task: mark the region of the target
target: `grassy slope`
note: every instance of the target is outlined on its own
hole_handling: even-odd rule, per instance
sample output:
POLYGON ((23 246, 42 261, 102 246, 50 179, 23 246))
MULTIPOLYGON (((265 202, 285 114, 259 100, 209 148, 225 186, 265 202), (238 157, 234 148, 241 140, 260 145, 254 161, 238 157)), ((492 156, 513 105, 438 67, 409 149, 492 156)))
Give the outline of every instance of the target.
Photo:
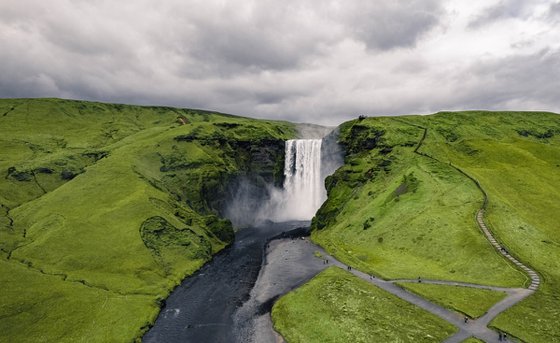
POLYGON ((496 319, 493 324, 528 341, 543 342, 560 338, 560 332, 554 319, 560 315, 559 280, 560 243, 558 227, 560 198, 555 189, 560 182, 560 150, 558 146, 560 134, 560 116, 547 113, 512 113, 464 112, 394 118, 373 118, 345 123, 341 129, 341 142, 346 145, 349 153, 344 167, 328 180, 329 198, 314 220, 313 239, 341 259, 361 269, 391 278, 423 276, 433 278, 509 286, 527 285, 527 278, 503 260, 485 240, 474 222, 475 210, 481 206, 482 197, 475 185, 451 166, 449 162, 478 179, 489 195, 490 203, 487 218, 491 227, 512 252, 531 265, 544 276, 545 284, 539 292, 496 319), (423 129, 417 126, 428 127, 428 135, 420 151, 435 157, 438 161, 413 153, 413 142, 419 142, 423 129))
POLYGON ((336 267, 332 267, 319 274, 305 285, 283 297, 273 306, 272 315, 275 327, 289 342, 405 342, 439 342, 454 332, 454 327, 437 317, 418 308, 336 267))
POLYGON ((2 262, 0 266, 0 341, 75 341, 79 338, 89 341, 129 341, 138 336, 157 315, 160 300, 185 276, 193 272, 231 240, 231 226, 217 218, 204 196, 218 192, 229 177, 241 173, 248 163, 246 150, 267 140, 290 138, 294 133, 291 124, 260 121, 199 111, 115 105, 47 99, 37 100, 0 100, 0 170, 3 176, 0 182, 0 243, 2 262), (187 118, 190 124, 182 126, 176 122, 178 115, 187 118), (247 143, 244 149, 235 145, 240 141, 247 143))
POLYGON ((507 293, 495 291, 456 286, 440 285, 421 283, 399 283, 400 286, 417 294, 425 298, 432 299, 443 307, 463 313, 472 318, 477 318, 483 315, 491 307, 506 296, 507 293))
POLYGON ((557 224, 560 220, 560 194, 557 190, 560 180, 560 115, 545 113, 480 113, 466 112, 448 116, 440 113, 427 123, 430 128, 424 151, 457 165, 479 181, 490 197, 487 218, 490 227, 511 252, 530 265, 540 273, 544 282, 536 294, 498 317, 492 324, 529 342, 548 342, 560 339, 560 329, 556 323, 560 315, 560 231, 557 224), (461 123, 460 138, 446 145, 441 133, 447 130, 456 131, 457 123, 461 123))
POLYGON ((402 122, 400 118, 371 118, 358 123, 348 122, 342 127, 341 140, 345 145, 356 144, 356 149, 350 146, 346 164, 326 182, 337 185, 329 190, 329 199, 316 217, 313 239, 343 260, 369 273, 376 273, 387 278, 414 278, 418 277, 510 286, 519 285, 525 280, 524 276, 506 263, 492 248, 480 233, 473 216, 481 202, 479 192, 472 182, 446 164, 429 159, 414 153, 414 149, 424 132, 418 128, 402 122), (385 133, 380 136, 373 150, 363 149, 367 144, 367 136, 356 132, 364 132, 372 136, 381 130, 385 133), (318 229, 321 224, 328 225, 323 229, 318 229))

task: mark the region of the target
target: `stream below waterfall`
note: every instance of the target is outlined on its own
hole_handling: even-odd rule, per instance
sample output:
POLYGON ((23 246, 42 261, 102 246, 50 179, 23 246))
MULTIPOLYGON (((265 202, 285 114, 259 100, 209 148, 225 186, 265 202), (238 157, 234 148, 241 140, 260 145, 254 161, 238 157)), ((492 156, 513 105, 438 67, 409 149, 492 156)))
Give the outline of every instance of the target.
POLYGON ((269 313, 273 303, 277 297, 299 286, 319 272, 324 267, 319 259, 313 258, 313 247, 307 243, 307 238, 287 239, 281 240, 296 243, 287 248, 275 249, 279 245, 274 241, 270 242, 268 252, 273 255, 263 264, 263 253, 269 239, 297 228, 308 226, 309 222, 296 222, 272 223, 256 228, 242 229, 236 234, 236 241, 192 276, 186 279, 169 296, 154 325, 142 338, 145 343, 164 342, 274 342, 278 340, 271 326, 269 313), (288 248, 298 246, 297 250, 288 252, 288 248))

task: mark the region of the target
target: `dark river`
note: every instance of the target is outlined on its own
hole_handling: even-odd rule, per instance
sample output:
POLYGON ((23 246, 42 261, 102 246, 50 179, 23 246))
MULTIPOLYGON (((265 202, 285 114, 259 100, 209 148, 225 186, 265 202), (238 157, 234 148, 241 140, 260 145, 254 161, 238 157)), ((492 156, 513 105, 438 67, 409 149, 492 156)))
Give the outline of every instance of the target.
POLYGON ((265 267, 262 271, 264 249, 269 239, 297 228, 309 226, 309 222, 289 222, 285 223, 273 223, 257 228, 243 229, 237 232, 235 242, 192 276, 186 279, 172 292, 154 325, 143 337, 143 342, 149 343, 158 342, 172 343, 177 342, 273 342, 279 339, 273 332, 268 313, 275 299, 280 295, 300 285, 325 267, 321 260, 313 257, 314 246, 304 238, 278 240, 270 242, 265 267))

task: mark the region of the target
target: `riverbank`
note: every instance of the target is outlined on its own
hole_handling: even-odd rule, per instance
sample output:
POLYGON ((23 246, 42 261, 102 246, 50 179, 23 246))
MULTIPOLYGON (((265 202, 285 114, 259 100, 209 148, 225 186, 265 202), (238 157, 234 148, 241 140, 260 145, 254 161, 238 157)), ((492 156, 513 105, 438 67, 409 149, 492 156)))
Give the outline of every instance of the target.
POLYGON ((246 321, 251 320, 253 313, 246 312, 246 317, 240 316, 236 313, 251 297, 251 292, 258 278, 263 259, 263 249, 270 238, 281 235, 285 232, 310 224, 308 222, 289 222, 285 223, 269 223, 258 228, 250 228, 239 230, 233 244, 200 269, 197 273, 186 279, 169 296, 154 325, 143 337, 143 342, 149 343, 162 342, 249 342, 252 330, 246 327, 246 321))
POLYGON ((317 247, 306 238, 293 236, 289 238, 281 238, 273 240, 269 243, 265 253, 263 264, 257 280, 250 294, 250 298, 235 314, 236 320, 245 324, 239 328, 242 336, 248 338, 247 342, 283 342, 282 338, 274 330, 270 316, 270 312, 274 303, 279 297, 304 284, 329 265, 324 264, 323 259, 316 257, 317 247))

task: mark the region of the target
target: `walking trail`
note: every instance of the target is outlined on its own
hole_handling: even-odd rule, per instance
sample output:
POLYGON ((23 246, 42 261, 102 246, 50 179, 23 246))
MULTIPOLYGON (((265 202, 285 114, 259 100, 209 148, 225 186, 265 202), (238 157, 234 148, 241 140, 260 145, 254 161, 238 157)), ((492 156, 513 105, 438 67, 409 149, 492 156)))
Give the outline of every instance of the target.
MULTIPOLYGON (((488 228, 484 221, 484 214, 488 199, 487 194, 478 181, 457 167, 449 165, 475 183, 484 196, 483 204, 476 215, 476 221, 479 227, 491 245, 504 257, 529 276, 531 282, 528 288, 507 288, 440 280, 422 280, 423 283, 459 286, 506 292, 507 296, 493 306, 481 317, 469 320, 466 324, 464 315, 451 311, 420 296, 409 292, 398 286, 394 283, 418 282, 417 279, 384 280, 369 275, 353 268, 349 269, 347 265, 339 261, 319 246, 313 245, 325 258, 332 262, 328 263, 348 270, 353 274, 395 295, 436 315, 454 325, 459 329, 457 333, 445 340, 446 343, 459 343, 470 337, 475 337, 489 343, 500 342, 499 333, 486 326, 498 315, 535 292, 540 284, 540 277, 534 270, 525 265, 509 253, 488 228)), ((420 155, 441 162, 433 157, 418 151, 427 136, 427 128, 417 126, 425 131, 414 152, 420 155)))

